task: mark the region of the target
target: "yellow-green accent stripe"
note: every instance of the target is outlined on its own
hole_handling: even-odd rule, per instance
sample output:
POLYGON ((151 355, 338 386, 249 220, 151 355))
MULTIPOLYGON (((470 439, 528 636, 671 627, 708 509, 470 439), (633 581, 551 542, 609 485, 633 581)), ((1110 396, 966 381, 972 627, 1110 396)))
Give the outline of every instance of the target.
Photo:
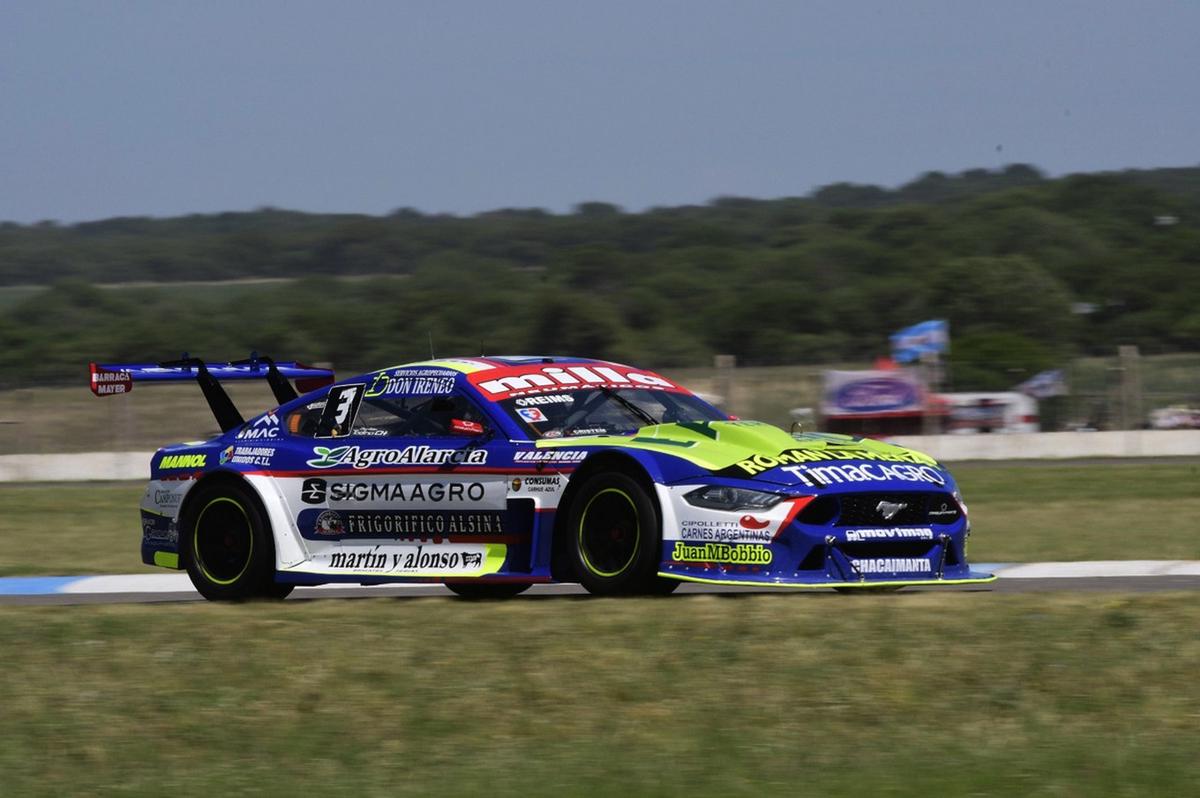
POLYGON ((162 551, 155 551, 153 557, 153 561, 155 566, 179 570, 179 557, 178 553, 162 551))
POLYGON ((658 576, 682 581, 708 584, 738 586, 795 589, 846 588, 859 588, 955 585, 990 583, 998 578, 994 575, 986 577, 959 579, 896 581, 844 582, 814 583, 769 583, 706 578, 659 571, 658 576))

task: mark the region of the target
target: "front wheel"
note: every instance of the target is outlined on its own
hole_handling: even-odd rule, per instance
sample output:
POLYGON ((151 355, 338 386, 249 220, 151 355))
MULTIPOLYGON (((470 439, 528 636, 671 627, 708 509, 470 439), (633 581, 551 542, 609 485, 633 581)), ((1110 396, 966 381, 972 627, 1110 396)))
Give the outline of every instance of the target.
POLYGON ((241 600, 255 598, 283 599, 291 592, 292 586, 274 582, 274 546, 269 526, 255 497, 247 486, 236 483, 217 483, 197 487, 182 524, 181 548, 189 577, 199 593, 208 600, 241 600))
POLYGON ((669 592, 667 581, 657 576, 661 555, 661 526, 656 506, 648 492, 639 481, 624 473, 610 472, 595 475, 585 482, 571 504, 567 529, 569 538, 566 547, 571 566, 580 582, 590 593, 602 595, 647 594, 669 592))

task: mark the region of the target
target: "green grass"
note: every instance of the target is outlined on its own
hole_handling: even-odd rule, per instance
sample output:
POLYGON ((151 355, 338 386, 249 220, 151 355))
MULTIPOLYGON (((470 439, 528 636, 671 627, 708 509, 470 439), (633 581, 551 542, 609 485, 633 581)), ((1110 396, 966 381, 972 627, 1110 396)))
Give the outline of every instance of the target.
POLYGON ((479 604, 445 599, 292 602, 284 604, 0 608, 0 696, 0 769, 9 795, 398 795, 914 795, 1129 796, 1193 794, 1200 775, 1200 697, 1195 688, 1200 607, 1191 593, 1096 597, 961 593, 876 596, 679 596, 664 600, 584 600, 549 598, 479 604))
MULTIPOLYGON (((679 596, 664 600, 587 600, 545 597, 487 604, 445 599, 326 601, 241 605, 0 607, 0 763, 6 795, 190 795, 236 794, 423 795, 934 795, 1125 796, 1190 794, 1200 776, 1200 696, 1195 689, 1195 663, 1200 660, 1200 606, 1193 595, 1009 595, 981 592, 871 596, 803 595, 679 596)), ((1133 464, 960 466, 955 470, 971 504, 974 560, 1200 558, 1193 519, 1200 510, 1200 465, 1157 461, 1133 464), (1140 527, 1149 503, 1161 524, 1140 527)), ((139 483, 0 485, 0 575, 137 571, 139 483)))
POLYGON ((0 484, 0 576, 55 575, 106 573, 133 573, 149 570, 140 561, 141 524, 138 507, 145 487, 144 483, 115 482, 109 483, 0 484))
POLYGON ((1200 517, 1200 462, 1150 461, 1077 465, 1016 464, 997 465, 963 464, 951 467, 967 500, 972 524, 970 557, 978 562, 1126 559, 1200 559, 1200 539, 1196 519, 1200 517))
MULTIPOLYGON (((1155 462, 1073 465, 959 465, 953 469, 968 500, 973 530, 969 555, 974 562, 1122 559, 1200 559, 1200 539, 1194 519, 1200 518, 1200 464, 1192 462, 1155 462)), ((144 570, 139 554, 140 526, 137 508, 143 488, 142 483, 66 483, 58 484, 0 484, 0 576, 138 572, 144 570)))

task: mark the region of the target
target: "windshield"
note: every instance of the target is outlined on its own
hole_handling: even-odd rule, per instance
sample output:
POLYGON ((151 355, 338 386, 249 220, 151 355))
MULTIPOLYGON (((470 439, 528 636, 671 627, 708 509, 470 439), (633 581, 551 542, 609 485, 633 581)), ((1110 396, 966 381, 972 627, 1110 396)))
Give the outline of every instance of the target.
POLYGON ((598 387, 510 398, 497 403, 534 439, 595 435, 619 435, 630 434, 645 426, 660 423, 724 420, 728 418, 691 394, 659 390, 598 387))

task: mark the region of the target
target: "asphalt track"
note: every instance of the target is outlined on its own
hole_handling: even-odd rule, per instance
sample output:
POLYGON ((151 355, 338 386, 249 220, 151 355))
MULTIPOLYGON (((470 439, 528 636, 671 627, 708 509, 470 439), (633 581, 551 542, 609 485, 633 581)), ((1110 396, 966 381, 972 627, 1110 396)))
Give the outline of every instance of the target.
MULTIPOLYGON (((998 594, 1047 592, 1115 593, 1200 590, 1200 561, 1107 561, 1091 562, 1010 564, 983 564, 979 569, 996 572, 1001 577, 994 582, 980 585, 909 587, 901 592, 964 592, 998 594)), ((64 578, 0 579, 0 605, 25 605, 140 604, 202 601, 182 573, 64 578)), ((296 589, 288 601, 378 598, 412 599, 454 596, 447 588, 438 584, 399 584, 382 586, 328 586, 296 589)), ((690 584, 681 585, 674 595, 719 594, 791 594, 797 598, 840 595, 831 590, 806 590, 690 584)), ((577 584, 535 585, 517 600, 587 596, 586 592, 577 584)))

